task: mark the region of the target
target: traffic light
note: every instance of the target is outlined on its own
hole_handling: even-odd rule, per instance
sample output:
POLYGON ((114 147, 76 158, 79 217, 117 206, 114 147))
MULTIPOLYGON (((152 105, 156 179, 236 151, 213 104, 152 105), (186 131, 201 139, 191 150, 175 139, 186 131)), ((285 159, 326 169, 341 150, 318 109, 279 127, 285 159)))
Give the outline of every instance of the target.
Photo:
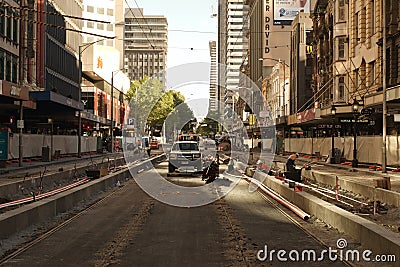
POLYGON ((256 123, 256 119, 255 114, 250 114, 249 117, 249 125, 255 125, 256 123))

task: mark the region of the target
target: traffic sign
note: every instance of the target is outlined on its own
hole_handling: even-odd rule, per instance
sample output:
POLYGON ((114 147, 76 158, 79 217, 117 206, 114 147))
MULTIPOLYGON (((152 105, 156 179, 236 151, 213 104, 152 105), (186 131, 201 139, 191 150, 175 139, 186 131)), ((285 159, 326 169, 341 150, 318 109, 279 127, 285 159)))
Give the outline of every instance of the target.
POLYGON ((361 114, 364 115, 372 115, 374 112, 373 108, 364 108, 361 110, 361 114))
POLYGON ((19 129, 23 129, 24 127, 24 120, 17 120, 17 128, 19 129))

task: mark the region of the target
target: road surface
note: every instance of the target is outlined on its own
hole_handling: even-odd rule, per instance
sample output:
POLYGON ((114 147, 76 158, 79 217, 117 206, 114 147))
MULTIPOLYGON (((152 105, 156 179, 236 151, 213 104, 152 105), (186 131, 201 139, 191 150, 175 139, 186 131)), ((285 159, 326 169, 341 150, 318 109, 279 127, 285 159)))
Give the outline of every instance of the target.
MULTIPOLYGON (((301 262, 301 250, 315 250, 318 258, 325 247, 308 233, 299 227, 299 223, 290 219, 258 193, 250 193, 246 182, 242 181, 225 197, 207 205, 193 208, 174 207, 160 202, 147 195, 138 185, 134 179, 130 179, 95 204, 25 247, 12 258, 5 262, 1 266, 152 266, 346 266, 342 261, 331 262, 326 254, 323 261, 306 260, 301 262), (291 250, 300 252, 300 261, 290 261, 288 255, 291 250), (287 253, 279 260, 276 252, 271 254, 272 250, 283 250, 287 253), (267 260, 262 259, 267 254, 267 260), (264 253, 266 247, 268 254, 264 253), (288 262, 284 262, 285 256, 288 262)), ((204 184, 199 175, 191 176, 178 175, 166 178, 167 162, 162 162, 156 170, 167 179, 184 186, 200 186, 204 184)), ((305 223, 307 230, 324 233, 324 229, 305 223)), ((138 174, 142 180, 154 173, 150 171, 138 174)))

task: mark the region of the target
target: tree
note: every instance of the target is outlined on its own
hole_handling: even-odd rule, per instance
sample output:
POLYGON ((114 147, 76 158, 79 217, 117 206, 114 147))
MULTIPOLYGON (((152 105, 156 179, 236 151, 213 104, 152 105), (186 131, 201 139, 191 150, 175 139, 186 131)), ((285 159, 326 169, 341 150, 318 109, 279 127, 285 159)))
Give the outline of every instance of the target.
POLYGON ((212 137, 217 133, 217 129, 218 125, 216 121, 210 118, 206 117, 200 124, 196 131, 197 133, 202 135, 203 136, 208 136, 212 137))
POLYGON ((176 133, 176 131, 180 130, 183 132, 191 132, 193 129, 193 125, 196 124, 196 119, 194 116, 193 112, 190 108, 184 101, 184 96, 179 92, 174 91, 170 91, 172 95, 173 99, 174 107, 165 120, 165 126, 166 135, 172 138, 176 133))
POLYGON ((135 118, 135 125, 137 130, 140 135, 146 135, 146 129, 161 129, 167 117, 172 115, 175 125, 180 124, 186 120, 194 119, 193 111, 184 103, 185 99, 183 95, 179 92, 173 91, 165 91, 161 82, 155 78, 144 77, 142 80, 136 80, 132 82, 131 86, 126 95, 126 99, 130 102, 130 109, 131 109, 129 117, 135 118), (173 109, 178 106, 177 110, 173 109))
POLYGON ((151 126, 154 119, 158 117, 157 115, 151 114, 153 107, 157 104, 164 93, 163 84, 156 78, 150 78, 146 76, 140 80, 136 80, 131 83, 131 86, 126 95, 126 99, 130 102, 130 113, 129 117, 135 118, 137 132, 141 135, 146 135, 146 129, 151 126), (150 120, 148 123, 148 118, 150 120))

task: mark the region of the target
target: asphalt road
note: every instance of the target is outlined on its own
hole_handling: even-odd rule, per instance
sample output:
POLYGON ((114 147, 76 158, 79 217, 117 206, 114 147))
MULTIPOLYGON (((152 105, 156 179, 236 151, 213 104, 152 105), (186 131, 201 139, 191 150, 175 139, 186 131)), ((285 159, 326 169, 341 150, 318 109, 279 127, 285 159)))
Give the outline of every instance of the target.
MULTIPOLYGON (((258 193, 249 193, 247 183, 242 181, 226 196, 210 204, 193 208, 174 207, 155 200, 144 192, 133 179, 130 179, 91 208, 83 212, 55 231, 42 239, 2 266, 208 266, 345 266, 341 261, 331 262, 326 254, 323 261, 290 261, 287 256, 291 249, 298 251, 301 257, 302 250, 316 250, 317 258, 325 247, 267 201, 258 193), (285 249, 288 262, 278 260, 277 253, 273 254, 272 261, 257 259, 266 255, 263 251, 267 245, 268 251, 285 249)), ((201 176, 177 176, 167 178, 177 184, 185 186, 202 186, 201 176)), ((158 165, 157 171, 166 178, 167 162, 158 165)), ((144 172, 138 175, 140 179, 147 179, 155 173, 144 172)))

